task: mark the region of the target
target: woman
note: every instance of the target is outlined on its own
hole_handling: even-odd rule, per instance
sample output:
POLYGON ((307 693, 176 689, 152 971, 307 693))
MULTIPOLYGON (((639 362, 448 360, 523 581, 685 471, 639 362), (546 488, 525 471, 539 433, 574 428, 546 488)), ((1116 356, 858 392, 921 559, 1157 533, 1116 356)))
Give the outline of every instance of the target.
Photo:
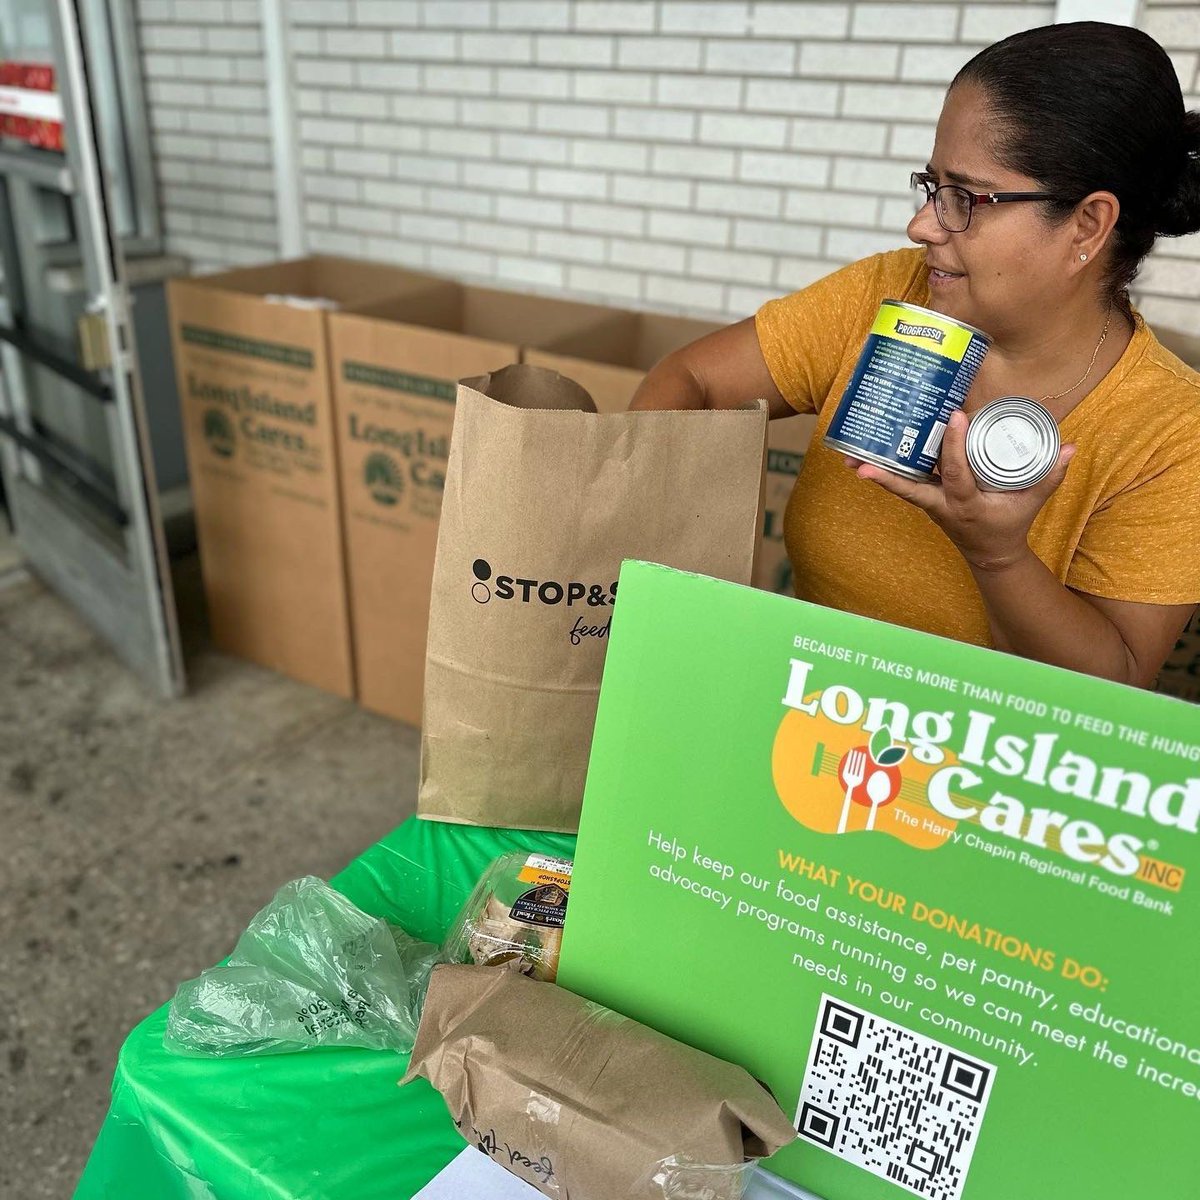
POLYGON ((1127 288, 1156 238, 1200 230, 1200 113, 1186 113, 1172 64, 1156 41, 1130 28, 1089 22, 1032 29, 985 49, 961 70, 947 93, 928 167, 913 178, 927 198, 907 229, 918 246, 858 262, 668 357, 649 374, 633 400, 633 408, 729 407, 767 395, 773 417, 817 410, 817 431, 786 512, 785 538, 800 598, 1139 686, 1150 686, 1200 597, 1200 376, 1164 350, 1129 304, 1127 288), (929 307, 984 330, 994 338, 965 405, 967 414, 1000 396, 1033 396, 1053 412, 1066 443, 1053 473, 1039 485, 1010 494, 980 491, 965 461, 966 416, 957 416, 944 436, 939 479, 923 484, 847 458, 820 444, 880 303, 886 297, 929 307), (1016 203, 1002 193, 1036 193, 1016 203))

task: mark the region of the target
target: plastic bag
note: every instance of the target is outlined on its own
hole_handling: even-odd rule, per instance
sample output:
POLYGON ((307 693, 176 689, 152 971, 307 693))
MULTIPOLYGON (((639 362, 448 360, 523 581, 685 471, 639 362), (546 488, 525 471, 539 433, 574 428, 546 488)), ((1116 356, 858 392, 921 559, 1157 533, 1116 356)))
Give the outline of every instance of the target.
MULTIPOLYGON (((752 1159, 736 1164, 705 1164, 670 1155, 656 1164, 649 1177, 650 1193, 656 1196, 661 1192, 663 1200, 743 1200, 748 1185, 758 1165, 757 1159, 752 1159)), ((640 1194, 640 1188, 634 1194, 640 1194)))
POLYGON ((430 972, 438 954, 438 947, 413 940, 401 930, 363 912, 319 878, 309 876, 287 883, 253 919, 227 962, 179 986, 170 1008, 163 1045, 174 1053, 197 1056, 235 1057, 299 1051, 319 1046, 351 1046, 409 1052, 414 1040, 430 972))
POLYGON ((553 982, 556 978, 563 925, 566 917, 573 861, 517 851, 494 860, 476 886, 443 945, 443 960, 452 963, 508 967, 539 980, 553 982))

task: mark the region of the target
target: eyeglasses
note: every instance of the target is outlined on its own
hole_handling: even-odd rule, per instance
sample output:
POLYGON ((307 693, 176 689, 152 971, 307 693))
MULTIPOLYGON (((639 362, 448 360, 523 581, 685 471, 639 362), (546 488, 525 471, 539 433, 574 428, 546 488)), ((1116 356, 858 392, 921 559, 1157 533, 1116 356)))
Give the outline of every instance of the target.
POLYGON ((949 184, 938 185, 932 176, 924 172, 912 172, 909 185, 915 190, 923 190, 927 201, 934 200, 934 210, 941 227, 949 232, 964 232, 968 227, 976 205, 1024 201, 1057 199, 1053 194, 1042 192, 999 192, 975 193, 961 186, 949 184))

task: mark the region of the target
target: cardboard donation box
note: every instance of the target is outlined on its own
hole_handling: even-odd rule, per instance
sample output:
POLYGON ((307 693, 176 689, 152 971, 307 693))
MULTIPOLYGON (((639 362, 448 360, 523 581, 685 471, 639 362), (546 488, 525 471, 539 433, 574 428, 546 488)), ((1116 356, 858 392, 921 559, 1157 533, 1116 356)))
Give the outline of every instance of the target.
MULTIPOLYGON (((529 350, 524 361, 547 367, 576 380, 591 394, 600 412, 624 411, 648 370, 669 354, 723 327, 710 322, 648 313, 624 313, 604 329, 545 343, 543 349, 529 350)), ((815 416, 795 416, 769 423, 763 542, 755 567, 754 586, 789 595, 793 594, 791 567, 783 543, 783 515, 815 426, 815 416)))
POLYGON ((760 525, 766 414, 761 404, 740 411, 598 413, 579 385, 548 369, 523 364, 460 385, 434 573, 426 668, 419 816, 475 824, 564 831, 576 829, 609 630, 619 606, 616 586, 621 558, 632 554, 749 583, 760 525))
POLYGON ((1200 610, 1198 610, 1182 633, 1161 671, 1157 681, 1157 690, 1167 695, 1194 703, 1200 703, 1200 610))
POLYGON ((364 707, 413 724, 420 724, 432 571, 458 379, 490 372, 519 361, 523 345, 599 327, 616 317, 614 309, 442 282, 435 289, 330 317, 330 344, 358 697, 364 707))
POLYGON ((168 283, 173 349, 182 408, 203 575, 214 639, 220 648, 343 696, 353 695, 353 680, 326 340, 327 311, 428 288, 434 278, 399 269, 319 256, 168 283))
POLYGON ((768 1086, 800 1132, 766 1166, 826 1200, 1010 1200, 1015 1197, 1193 1196, 1197 1185, 1196 1114, 1200 1096, 1200 955, 1200 736, 1193 707, 1161 696, 773 595, 642 563, 626 563, 601 694, 558 972, 558 984, 746 1069, 768 1086))
POLYGON ((784 544, 785 515, 797 477, 802 466, 816 425, 816 415, 799 414, 770 421, 768 428, 768 448, 765 479, 766 485, 762 547, 756 567, 754 583, 756 587, 790 597, 794 595, 793 569, 784 544))

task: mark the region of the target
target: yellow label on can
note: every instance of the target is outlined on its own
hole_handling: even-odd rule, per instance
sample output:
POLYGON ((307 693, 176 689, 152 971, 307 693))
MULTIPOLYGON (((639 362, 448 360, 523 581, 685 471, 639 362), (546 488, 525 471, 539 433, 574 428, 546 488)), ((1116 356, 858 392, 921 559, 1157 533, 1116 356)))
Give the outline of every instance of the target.
POLYGON ((915 310, 900 304, 883 303, 871 330, 872 334, 906 342, 937 354, 956 362, 961 362, 974 335, 971 331, 950 318, 924 311, 915 310))

